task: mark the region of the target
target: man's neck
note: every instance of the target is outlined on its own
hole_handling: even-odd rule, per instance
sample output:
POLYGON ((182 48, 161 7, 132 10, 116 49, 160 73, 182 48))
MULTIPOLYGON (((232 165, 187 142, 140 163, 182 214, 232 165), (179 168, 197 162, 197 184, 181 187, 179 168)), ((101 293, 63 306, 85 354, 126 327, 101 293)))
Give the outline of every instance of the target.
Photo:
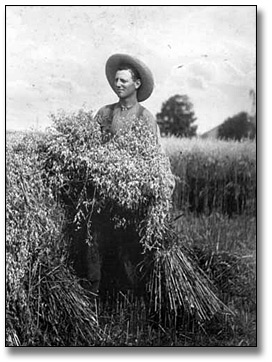
POLYGON ((120 105, 126 108, 130 108, 134 106, 134 105, 138 103, 137 96, 132 96, 134 97, 131 97, 123 99, 119 99, 119 101, 120 105))

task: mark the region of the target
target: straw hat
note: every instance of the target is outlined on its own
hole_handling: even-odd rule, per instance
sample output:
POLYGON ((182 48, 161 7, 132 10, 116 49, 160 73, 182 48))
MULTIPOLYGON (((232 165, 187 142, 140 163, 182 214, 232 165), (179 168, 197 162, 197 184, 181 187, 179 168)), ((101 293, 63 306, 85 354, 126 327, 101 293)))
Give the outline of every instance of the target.
POLYGON ((106 67, 106 76, 110 85, 114 91, 115 87, 115 76, 118 69, 121 65, 130 65, 137 70, 141 80, 141 85, 137 93, 137 97, 139 102, 146 100, 151 94, 153 90, 154 86, 154 81, 153 76, 149 68, 142 62, 136 58, 126 54, 114 54, 107 60, 106 67))

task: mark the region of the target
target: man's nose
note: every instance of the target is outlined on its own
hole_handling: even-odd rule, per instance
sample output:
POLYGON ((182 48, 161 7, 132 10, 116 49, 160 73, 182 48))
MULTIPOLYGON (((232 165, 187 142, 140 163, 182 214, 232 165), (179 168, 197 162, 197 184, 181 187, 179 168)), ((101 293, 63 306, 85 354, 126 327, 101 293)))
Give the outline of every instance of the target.
POLYGON ((115 81, 116 87, 120 87, 121 85, 121 83, 119 79, 116 79, 115 81))

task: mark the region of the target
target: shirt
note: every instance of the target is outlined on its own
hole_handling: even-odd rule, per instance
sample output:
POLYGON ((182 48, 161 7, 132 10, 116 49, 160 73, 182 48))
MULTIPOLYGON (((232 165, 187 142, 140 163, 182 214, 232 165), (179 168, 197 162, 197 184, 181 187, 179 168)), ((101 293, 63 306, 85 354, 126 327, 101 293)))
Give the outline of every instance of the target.
MULTIPOLYGON (((113 136, 118 133, 119 130, 128 128, 129 130, 135 118, 136 117, 143 116, 154 135, 159 146, 160 152, 165 153, 161 144, 160 130, 155 119, 151 113, 145 108, 138 103, 129 108, 122 107, 122 106, 119 102, 114 104, 110 104, 103 107, 98 111, 94 119, 100 124, 101 128, 102 134, 106 136, 107 135, 113 136)), ((175 180, 171 170, 169 159, 168 160, 169 163, 168 168, 168 175, 167 179, 172 193, 175 186, 175 180)), ((107 137, 105 137, 105 141, 107 141, 107 137)))
POLYGON ((123 107, 119 102, 114 104, 110 104, 103 107, 98 111, 95 118, 100 125, 103 134, 111 133, 109 134, 113 136, 121 129, 130 129, 131 126, 135 117, 143 116, 151 130, 155 136, 158 143, 160 139, 160 133, 159 128, 155 119, 151 113, 137 102, 136 104, 128 108, 123 107))

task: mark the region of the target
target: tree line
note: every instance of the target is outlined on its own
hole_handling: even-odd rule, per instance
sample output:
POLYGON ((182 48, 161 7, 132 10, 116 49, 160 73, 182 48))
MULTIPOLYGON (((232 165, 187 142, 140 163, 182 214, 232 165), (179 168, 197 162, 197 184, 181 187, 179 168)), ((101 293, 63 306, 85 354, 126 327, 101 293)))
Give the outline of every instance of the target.
MULTIPOLYGON (((193 104, 187 95, 176 94, 163 103, 160 112, 156 114, 157 122, 160 128, 161 134, 163 136, 173 135, 177 137, 186 137, 191 138, 196 136, 197 126, 194 122, 198 119, 195 115, 193 104)), ((239 113, 227 118, 218 128, 217 134, 217 138, 228 140, 228 139, 239 140, 246 138, 254 139, 256 136, 256 114, 250 115, 246 112, 241 112, 239 113)))

